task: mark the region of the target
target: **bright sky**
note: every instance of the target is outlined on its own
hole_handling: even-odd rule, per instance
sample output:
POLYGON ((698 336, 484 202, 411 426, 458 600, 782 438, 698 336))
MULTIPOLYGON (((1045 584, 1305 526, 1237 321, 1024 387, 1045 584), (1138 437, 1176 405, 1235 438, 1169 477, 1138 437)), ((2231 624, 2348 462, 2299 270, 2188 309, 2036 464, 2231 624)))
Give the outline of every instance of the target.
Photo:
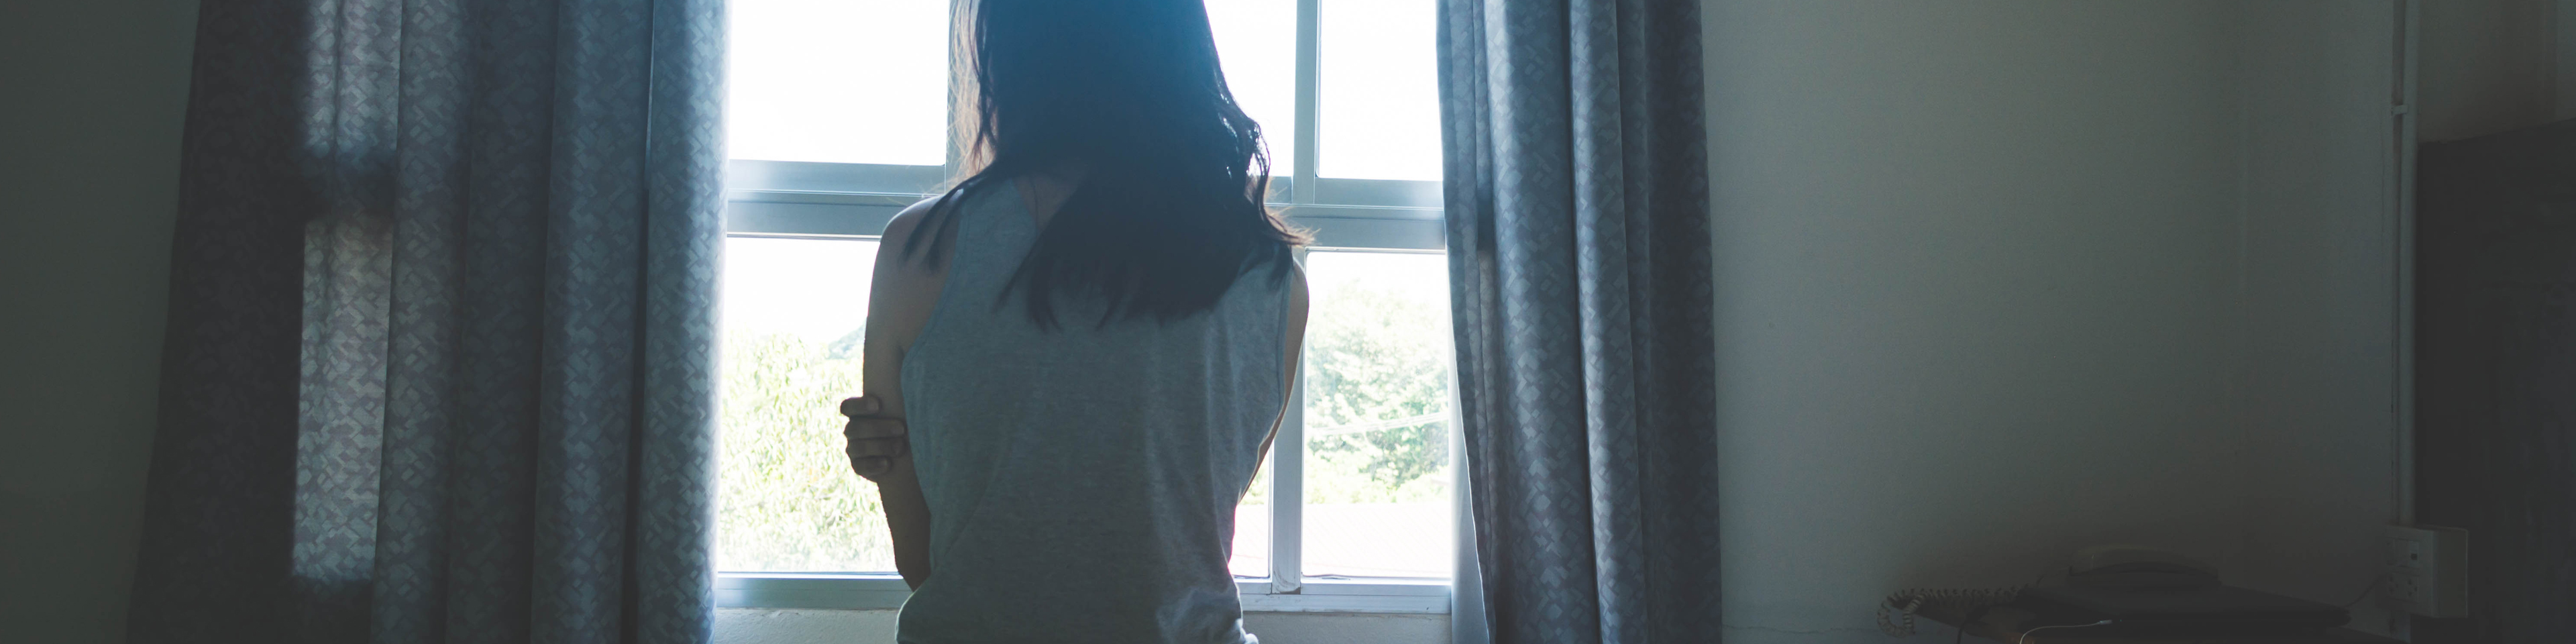
POLYGON ((872 241, 728 237, 721 295, 724 326, 728 332, 783 333, 798 335, 818 343, 829 343, 864 325, 867 308, 867 294, 878 242, 872 241))
POLYGON ((1205 0, 1212 30, 1219 46, 1221 62, 1231 92, 1247 114, 1263 127, 1274 175, 1289 176, 1294 163, 1295 101, 1295 0, 1205 0))
MULTIPOLYGON (((947 2, 943 0, 734 0, 729 7, 732 33, 727 120, 731 158, 819 162, 937 165, 944 161, 947 2)), ((1433 1, 1429 0, 1324 0, 1321 6, 1320 174, 1328 177, 1437 180, 1440 176, 1433 1)), ((1275 175, 1287 175, 1293 166, 1295 127, 1295 0, 1205 0, 1230 87, 1248 114, 1265 127, 1275 175)))
POLYGON ((730 13, 728 134, 731 158, 819 162, 936 165, 944 163, 948 5, 944 0, 731 0, 730 13))
POLYGON ((1445 309, 1448 296, 1446 256, 1434 253, 1311 251, 1305 263, 1310 299, 1320 305, 1332 302, 1340 289, 1364 285, 1376 289, 1397 291, 1407 297, 1436 303, 1435 307, 1445 309))
POLYGON ((1441 152, 1437 98, 1435 6, 1432 0, 1323 0, 1319 7, 1320 101, 1319 176, 1344 178, 1441 180, 1441 152))

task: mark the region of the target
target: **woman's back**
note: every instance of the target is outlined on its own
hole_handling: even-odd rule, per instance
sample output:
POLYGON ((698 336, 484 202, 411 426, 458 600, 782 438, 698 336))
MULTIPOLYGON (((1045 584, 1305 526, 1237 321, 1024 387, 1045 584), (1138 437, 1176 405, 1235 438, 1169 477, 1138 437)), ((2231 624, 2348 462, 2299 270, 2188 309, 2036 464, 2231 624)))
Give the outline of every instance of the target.
POLYGON ((936 306, 902 358, 900 382, 913 462, 929 511, 928 576, 902 610, 900 640, 909 643, 1015 642, 1231 643, 1247 641, 1227 560, 1235 505, 1251 480, 1286 394, 1290 288, 1261 268, 1241 276, 1211 310, 1169 321, 1123 317, 1101 325, 1102 304, 1080 298, 1056 297, 1054 329, 1034 324, 1022 297, 1006 291, 1038 234, 1038 225, 1012 181, 995 181, 954 208, 956 240, 936 306))

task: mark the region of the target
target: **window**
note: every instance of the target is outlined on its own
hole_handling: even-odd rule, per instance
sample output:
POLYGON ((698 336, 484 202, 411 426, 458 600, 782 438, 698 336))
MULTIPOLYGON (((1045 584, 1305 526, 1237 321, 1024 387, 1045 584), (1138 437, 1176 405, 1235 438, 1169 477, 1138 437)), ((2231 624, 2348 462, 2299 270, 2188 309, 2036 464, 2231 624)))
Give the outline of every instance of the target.
MULTIPOLYGON (((1312 302, 1300 388, 1271 457, 1240 510, 1233 562, 1248 611, 1446 612, 1454 542, 1446 270, 1442 249, 1432 0, 1206 0, 1232 90, 1269 136, 1274 172, 1273 205, 1317 237, 1306 258, 1312 302)), ((722 606, 892 608, 903 599, 873 486, 850 473, 840 454, 836 400, 859 390, 859 341, 877 236, 890 216, 939 187, 955 168, 947 107, 949 6, 945 0, 734 0, 731 5, 729 225, 725 286, 724 407, 716 565, 722 606)))

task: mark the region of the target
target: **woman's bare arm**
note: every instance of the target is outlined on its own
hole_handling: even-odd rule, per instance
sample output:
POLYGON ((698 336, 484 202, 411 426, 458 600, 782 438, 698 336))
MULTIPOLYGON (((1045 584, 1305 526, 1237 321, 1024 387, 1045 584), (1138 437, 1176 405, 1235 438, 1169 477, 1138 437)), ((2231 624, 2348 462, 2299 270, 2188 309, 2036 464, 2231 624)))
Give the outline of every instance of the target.
MULTIPOLYGON (((923 222, 930 202, 926 201, 906 209, 890 221, 881 242, 872 280, 863 351, 863 397, 844 402, 844 413, 851 415, 848 449, 854 471, 878 484, 898 570, 909 585, 917 589, 931 573, 927 558, 930 512, 915 473, 907 438, 900 376, 903 357, 928 320, 945 280, 945 269, 927 266, 920 255, 905 254, 903 245, 923 222)), ((941 256, 953 256, 953 239, 933 239, 941 256)))
MULTIPOLYGON (((1286 330, 1285 347, 1286 393, 1281 400, 1293 404, 1304 333, 1308 315, 1308 294, 1305 278, 1301 267, 1291 271, 1290 298, 1286 330)), ((1279 417, 1275 419, 1270 433, 1263 441, 1255 469, 1270 453, 1280 425, 1284 422, 1286 407, 1284 403, 1279 417)), ((1243 494, 1250 494, 1248 488, 1243 494)))

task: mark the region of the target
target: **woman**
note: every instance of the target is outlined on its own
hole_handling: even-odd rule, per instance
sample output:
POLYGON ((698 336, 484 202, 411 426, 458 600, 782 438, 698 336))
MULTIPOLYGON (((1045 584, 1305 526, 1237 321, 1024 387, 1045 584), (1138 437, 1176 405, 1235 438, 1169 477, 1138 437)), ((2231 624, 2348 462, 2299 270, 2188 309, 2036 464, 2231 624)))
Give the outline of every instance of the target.
POLYGON ((1304 239, 1263 208, 1267 169, 1259 128, 1236 106, 1223 78, 1200 0, 980 0, 965 9, 973 30, 961 58, 974 84, 968 102, 974 172, 947 194, 911 207, 890 222, 877 263, 865 341, 865 395, 845 402, 852 467, 880 487, 900 573, 916 589, 900 617, 899 640, 906 643, 1057 642, 1231 644, 1248 642, 1228 561, 1234 513, 1280 420, 1305 319, 1305 286, 1292 252, 1304 239))

